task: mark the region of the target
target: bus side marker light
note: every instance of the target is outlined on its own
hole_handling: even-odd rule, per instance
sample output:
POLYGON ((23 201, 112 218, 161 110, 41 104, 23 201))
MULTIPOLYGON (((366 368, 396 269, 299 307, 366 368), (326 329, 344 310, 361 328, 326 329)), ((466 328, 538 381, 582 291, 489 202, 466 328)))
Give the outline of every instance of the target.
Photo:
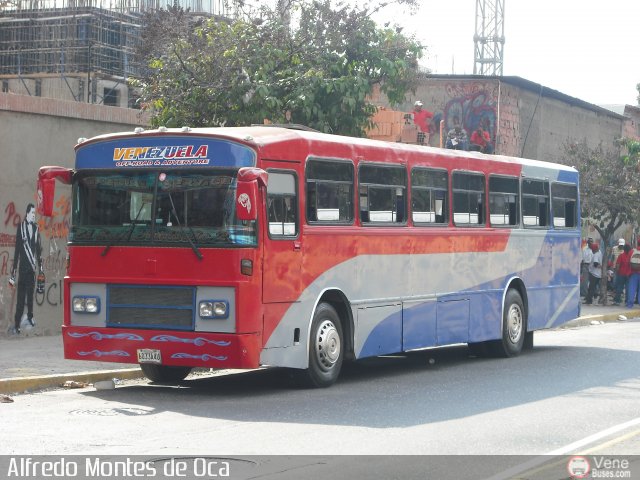
POLYGON ((241 262, 241 274, 245 275, 250 276, 253 274, 253 264, 252 260, 248 259, 242 259, 241 262))
POLYGON ((224 319, 228 318, 228 314, 229 310, 227 301, 217 300, 204 300, 199 303, 199 314, 201 318, 208 319, 224 319))

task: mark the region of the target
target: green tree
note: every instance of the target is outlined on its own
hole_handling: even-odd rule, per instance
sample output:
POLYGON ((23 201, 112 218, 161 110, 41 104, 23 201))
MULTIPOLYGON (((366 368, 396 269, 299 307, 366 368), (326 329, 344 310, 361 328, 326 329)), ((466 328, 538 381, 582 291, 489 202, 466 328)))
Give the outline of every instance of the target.
MULTIPOLYGON (((566 149, 567 157, 565 163, 578 169, 580 176, 581 214, 582 218, 591 221, 601 238, 603 255, 602 278, 606 280, 607 262, 611 255, 610 245, 613 241, 616 230, 624 224, 638 225, 640 218, 640 142, 624 139, 619 142, 621 148, 625 153, 621 155, 619 150, 607 150, 601 144, 595 148, 588 147, 585 142, 569 144, 566 149)), ((606 281, 601 281, 601 297, 606 304, 606 281)))
MULTIPOLYGON (((274 123, 289 122, 303 124, 321 131, 363 137, 365 128, 370 127, 375 108, 367 99, 377 85, 393 104, 401 102, 407 92, 414 89, 420 76, 418 64, 423 49, 413 38, 403 35, 400 28, 377 26, 370 16, 377 9, 362 9, 338 3, 335 7, 330 0, 298 0, 287 5, 285 16, 281 0, 276 9, 263 11, 263 19, 253 21, 238 19, 231 21, 211 19, 193 28, 182 28, 180 22, 188 23, 190 18, 177 8, 171 14, 161 13, 146 24, 156 32, 161 22, 172 22, 172 33, 163 44, 152 33, 145 36, 138 54, 148 58, 148 70, 137 83, 143 104, 153 112, 153 125, 178 126, 232 126, 262 123, 265 118, 274 123)), ((415 3, 405 0, 400 3, 415 3)))

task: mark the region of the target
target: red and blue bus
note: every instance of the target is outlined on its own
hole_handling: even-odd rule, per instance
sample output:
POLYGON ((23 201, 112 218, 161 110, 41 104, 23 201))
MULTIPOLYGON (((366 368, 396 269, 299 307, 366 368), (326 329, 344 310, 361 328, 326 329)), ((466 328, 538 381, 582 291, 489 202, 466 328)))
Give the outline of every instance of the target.
POLYGON ((467 342, 474 354, 510 357, 533 345, 533 331, 559 325, 579 316, 580 231, 578 173, 574 168, 540 161, 339 136, 273 126, 160 129, 103 135, 77 143, 75 168, 41 167, 39 174, 40 211, 46 215, 52 208, 55 179, 72 185, 72 224, 68 241, 69 263, 64 282, 64 358, 139 364, 149 380, 173 383, 184 379, 193 367, 244 369, 271 366, 288 367, 309 386, 327 387, 336 381, 344 361, 467 342))

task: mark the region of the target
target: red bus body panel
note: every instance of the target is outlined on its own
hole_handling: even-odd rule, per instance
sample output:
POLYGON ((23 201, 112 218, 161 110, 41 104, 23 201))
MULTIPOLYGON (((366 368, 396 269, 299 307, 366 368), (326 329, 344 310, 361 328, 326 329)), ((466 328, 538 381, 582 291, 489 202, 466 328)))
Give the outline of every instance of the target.
MULTIPOLYGON (((225 139, 256 150, 256 169, 294 173, 296 178, 298 231, 295 236, 274 239, 269 236, 264 187, 259 187, 257 208, 258 246, 231 248, 200 248, 201 261, 188 245, 175 248, 146 246, 69 246, 70 266, 65 282, 64 356, 71 359, 136 363, 138 349, 161 350, 163 365, 223 368, 255 368, 262 364, 302 368, 308 367, 309 330, 315 309, 327 289, 344 295, 350 345, 356 358, 417 348, 501 338, 502 299, 510 281, 521 280, 532 302, 527 305, 530 330, 558 325, 578 311, 579 230, 511 228, 507 226, 455 226, 450 214, 448 224, 415 226, 410 214, 405 223, 393 225, 363 225, 358 215, 358 183, 354 183, 352 224, 315 224, 306 220, 305 163, 312 156, 354 163, 354 172, 362 161, 444 169, 482 173, 488 187, 490 174, 519 178, 555 174, 551 180, 577 185, 577 172, 534 161, 397 144, 264 127, 245 128, 194 129, 191 135, 171 132, 172 137, 187 135, 225 139), (71 285, 84 284, 104 285, 233 288, 235 304, 235 330, 226 332, 71 325, 71 285), (446 321, 458 321, 460 311, 466 315, 465 336, 447 336, 446 321), (252 262, 252 275, 241 274, 242 260, 252 262), (389 334, 399 339, 384 351, 389 334), (376 314, 389 306, 388 314, 376 314)), ((134 135, 124 134, 92 138, 85 145, 102 147, 102 140, 133 139, 134 135)), ((152 131, 139 137, 141 146, 146 139, 163 136, 152 131)), ((411 189, 408 184, 406 203, 411 206, 411 189)), ((447 203, 451 203, 452 193, 449 185, 447 203)))

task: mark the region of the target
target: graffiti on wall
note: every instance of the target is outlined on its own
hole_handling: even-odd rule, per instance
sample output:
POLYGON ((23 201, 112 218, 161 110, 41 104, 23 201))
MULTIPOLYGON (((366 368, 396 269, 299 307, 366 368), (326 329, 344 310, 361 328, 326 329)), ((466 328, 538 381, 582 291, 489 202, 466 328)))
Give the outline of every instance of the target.
POLYGON ((60 307, 62 303, 62 278, 64 274, 66 259, 66 240, 70 225, 70 197, 62 194, 56 201, 52 217, 44 218, 36 218, 34 203, 27 203, 24 209, 19 208, 15 201, 9 201, 4 207, 0 235, 0 323, 1 331, 14 336, 37 327, 35 307, 60 307))
POLYGON ((450 82, 445 85, 446 102, 441 115, 446 133, 455 127, 455 119, 459 119, 460 123, 469 136, 481 125, 489 134, 492 144, 495 145, 497 126, 497 87, 496 83, 472 82, 450 82))

